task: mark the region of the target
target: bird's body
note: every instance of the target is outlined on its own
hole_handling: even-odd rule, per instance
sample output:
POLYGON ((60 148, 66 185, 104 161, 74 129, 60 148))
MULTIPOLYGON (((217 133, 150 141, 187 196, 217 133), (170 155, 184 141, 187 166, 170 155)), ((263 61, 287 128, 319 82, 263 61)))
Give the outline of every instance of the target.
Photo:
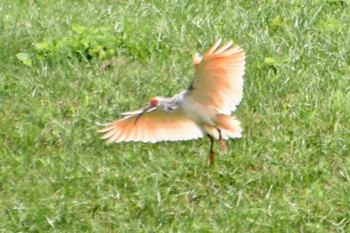
POLYGON ((232 41, 229 42, 217 49, 222 40, 218 40, 212 47, 202 58, 196 55, 194 61, 196 70, 194 79, 189 88, 177 94, 170 98, 158 97, 152 98, 146 108, 137 111, 124 113, 124 118, 110 124, 100 131, 104 133, 102 139, 108 139, 109 142, 117 142, 138 141, 155 143, 161 141, 175 141, 197 139, 202 137, 208 135, 211 141, 210 160, 211 164, 214 163, 213 140, 219 139, 222 147, 226 151, 226 145, 224 141, 230 138, 237 138, 241 137, 242 129, 238 120, 233 116, 231 116, 231 112, 235 111, 237 106, 241 100, 243 87, 243 77, 245 65, 245 55, 243 50, 236 46, 231 49, 232 41))

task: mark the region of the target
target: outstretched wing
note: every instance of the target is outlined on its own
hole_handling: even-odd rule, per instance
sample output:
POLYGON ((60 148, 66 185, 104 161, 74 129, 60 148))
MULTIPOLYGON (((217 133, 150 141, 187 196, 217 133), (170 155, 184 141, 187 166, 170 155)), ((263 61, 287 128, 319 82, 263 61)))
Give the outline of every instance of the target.
POLYGON ((196 55, 194 59, 195 67, 195 74, 194 79, 189 89, 189 93, 188 97, 207 106, 211 107, 219 113, 230 115, 236 108, 236 107, 240 102, 242 98, 243 84, 243 78, 245 67, 245 54, 243 50, 237 46, 231 47, 233 43, 231 40, 222 46, 223 47, 218 48, 221 42, 220 38, 209 50, 203 57, 196 55))
POLYGON ((153 143, 161 141, 176 141, 196 139, 204 136, 204 134, 201 128, 196 123, 182 115, 179 111, 166 112, 160 109, 156 109, 145 113, 139 118, 137 120, 138 114, 130 115, 120 120, 111 123, 99 131, 103 133, 102 139, 108 139, 108 142, 116 142, 114 143, 133 141, 149 142, 153 143))

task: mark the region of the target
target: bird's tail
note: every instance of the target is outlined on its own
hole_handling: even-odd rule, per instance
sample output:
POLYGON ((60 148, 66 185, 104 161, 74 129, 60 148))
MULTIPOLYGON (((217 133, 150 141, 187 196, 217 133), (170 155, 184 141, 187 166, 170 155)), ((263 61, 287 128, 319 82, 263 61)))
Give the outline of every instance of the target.
POLYGON ((230 116, 221 114, 218 114, 216 120, 216 124, 220 130, 222 135, 223 140, 224 139, 233 138, 239 138, 242 136, 242 132, 243 130, 241 126, 241 122, 234 116, 230 116))

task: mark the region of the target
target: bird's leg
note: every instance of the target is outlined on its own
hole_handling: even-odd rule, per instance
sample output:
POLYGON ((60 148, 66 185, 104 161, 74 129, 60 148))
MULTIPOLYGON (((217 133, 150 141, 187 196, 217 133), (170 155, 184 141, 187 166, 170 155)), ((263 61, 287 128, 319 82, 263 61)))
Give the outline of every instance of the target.
POLYGON ((213 136, 212 136, 208 134, 209 140, 210 138, 210 144, 211 142, 210 147, 210 152, 209 156, 210 162, 210 166, 213 166, 215 162, 215 154, 213 150, 214 140, 213 136))
POLYGON ((228 148, 226 143, 222 137, 221 131, 218 127, 217 129, 219 134, 219 139, 220 145, 222 149, 225 153, 228 151, 228 148))

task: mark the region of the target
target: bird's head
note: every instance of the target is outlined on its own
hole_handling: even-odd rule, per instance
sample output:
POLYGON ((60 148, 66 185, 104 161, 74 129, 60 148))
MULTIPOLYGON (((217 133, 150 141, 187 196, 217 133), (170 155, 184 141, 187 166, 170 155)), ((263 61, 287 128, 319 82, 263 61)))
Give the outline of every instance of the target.
POLYGON ((173 101, 171 99, 157 96, 150 99, 148 106, 146 108, 148 112, 148 110, 161 109, 165 111, 168 112, 172 110, 173 110, 174 106, 173 105, 173 101))
POLYGON ((156 97, 151 98, 149 102, 149 106, 147 107, 151 108, 158 107, 160 104, 162 102, 160 97, 156 96, 156 97))
POLYGON ((164 99, 160 97, 156 96, 157 97, 154 97, 150 99, 148 104, 137 117, 135 120, 135 125, 136 123, 142 116, 144 114, 149 111, 153 110, 159 107, 164 101, 163 101, 164 99))

